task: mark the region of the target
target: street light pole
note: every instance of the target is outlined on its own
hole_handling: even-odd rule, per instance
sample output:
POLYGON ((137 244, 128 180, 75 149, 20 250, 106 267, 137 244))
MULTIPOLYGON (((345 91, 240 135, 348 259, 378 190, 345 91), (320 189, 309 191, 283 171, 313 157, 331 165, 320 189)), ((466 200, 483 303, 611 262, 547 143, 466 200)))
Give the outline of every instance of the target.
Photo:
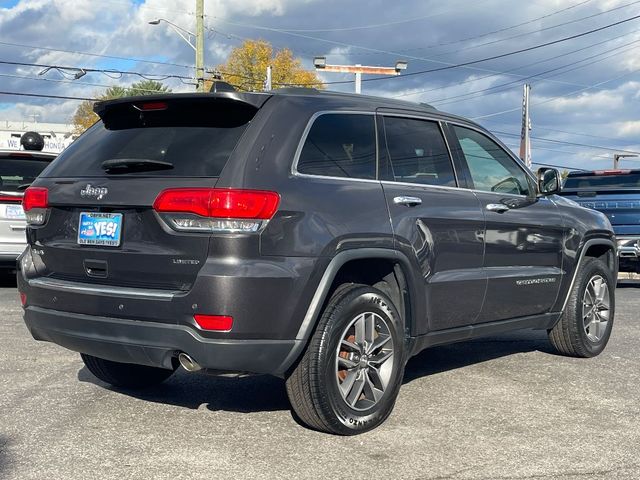
POLYGON ((183 40, 195 51, 195 66, 196 90, 200 92, 204 92, 205 69, 204 66, 204 0, 196 0, 196 33, 187 30, 166 19, 161 18, 147 22, 152 25, 157 25, 163 22, 167 23, 174 31, 178 33, 183 40), (191 37, 195 37, 195 44, 192 42, 191 37))
POLYGON ((196 74, 197 90, 202 93, 204 90, 204 77, 205 73, 204 68, 204 0, 196 0, 196 74))
POLYGON ((319 70, 327 72, 344 73, 351 73, 355 74, 355 94, 361 94, 362 74, 379 75, 400 75, 401 71, 407 69, 407 62, 403 61, 397 61, 395 67, 386 67, 364 66, 359 64, 353 65, 330 65, 326 63, 326 57, 314 57, 314 65, 317 71, 319 70))

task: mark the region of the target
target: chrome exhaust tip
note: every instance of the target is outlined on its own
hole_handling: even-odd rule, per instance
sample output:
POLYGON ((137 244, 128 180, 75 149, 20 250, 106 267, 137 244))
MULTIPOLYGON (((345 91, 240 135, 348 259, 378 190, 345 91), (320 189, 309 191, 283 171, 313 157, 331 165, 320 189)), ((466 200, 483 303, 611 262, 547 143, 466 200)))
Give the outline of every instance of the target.
POLYGON ((197 372, 203 368, 191 357, 187 353, 181 352, 178 356, 179 363, 186 371, 191 372, 197 372))

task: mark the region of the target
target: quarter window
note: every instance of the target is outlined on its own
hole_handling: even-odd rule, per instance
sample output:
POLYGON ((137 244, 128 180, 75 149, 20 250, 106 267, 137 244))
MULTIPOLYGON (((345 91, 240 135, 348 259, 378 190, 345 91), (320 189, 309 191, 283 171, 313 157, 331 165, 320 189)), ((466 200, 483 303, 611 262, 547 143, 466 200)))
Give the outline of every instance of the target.
POLYGON ((469 169, 472 181, 476 190, 500 193, 522 195, 529 195, 531 191, 528 177, 507 152, 495 142, 477 131, 456 126, 454 128, 469 169))
POLYGON ((297 169, 299 173, 324 176, 369 179, 376 179, 376 156, 375 123, 373 115, 351 114, 325 114, 318 117, 313 124, 309 132, 299 158, 297 169))
POLYGON ((389 171, 386 176, 394 181, 443 186, 456 186, 455 177, 449 153, 438 124, 436 122, 397 117, 384 117, 385 132, 389 162, 389 171))

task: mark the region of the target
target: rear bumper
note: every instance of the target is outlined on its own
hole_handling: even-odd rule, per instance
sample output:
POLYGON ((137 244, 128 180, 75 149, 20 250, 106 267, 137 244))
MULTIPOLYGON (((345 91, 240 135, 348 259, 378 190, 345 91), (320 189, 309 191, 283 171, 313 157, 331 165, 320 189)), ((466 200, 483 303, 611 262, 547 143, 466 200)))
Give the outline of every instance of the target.
POLYGON ((205 338, 192 328, 180 325, 86 315, 28 306, 25 310, 25 322, 33 337, 37 340, 53 342, 71 350, 118 362, 139 364, 171 369, 176 365, 175 360, 179 352, 186 352, 203 367, 223 371, 262 373, 283 375, 290 362, 288 358, 299 341, 293 340, 230 340, 205 338))

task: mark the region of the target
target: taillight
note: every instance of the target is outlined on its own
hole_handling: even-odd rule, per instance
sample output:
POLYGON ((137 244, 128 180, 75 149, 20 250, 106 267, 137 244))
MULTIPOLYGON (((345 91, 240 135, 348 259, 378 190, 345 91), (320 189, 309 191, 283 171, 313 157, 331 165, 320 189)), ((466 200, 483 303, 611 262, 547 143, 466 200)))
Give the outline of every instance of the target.
POLYGON ((25 192, 22 201, 23 208, 25 212, 26 220, 29 225, 43 225, 46 220, 48 204, 48 189, 41 187, 29 187, 25 192))
POLYGON ((204 330, 217 331, 227 332, 231 330, 233 325, 233 318, 230 316, 213 315, 195 314, 194 319, 200 328, 204 330))
POLYGON ((19 204, 22 202, 22 195, 20 194, 13 195, 0 193, 0 203, 19 204))
POLYGON ((278 207, 280 198, 279 193, 268 191, 228 189, 189 188, 167 189, 158 195, 153 206, 156 211, 162 214, 174 229, 181 231, 238 232, 256 232, 273 217, 278 207))

